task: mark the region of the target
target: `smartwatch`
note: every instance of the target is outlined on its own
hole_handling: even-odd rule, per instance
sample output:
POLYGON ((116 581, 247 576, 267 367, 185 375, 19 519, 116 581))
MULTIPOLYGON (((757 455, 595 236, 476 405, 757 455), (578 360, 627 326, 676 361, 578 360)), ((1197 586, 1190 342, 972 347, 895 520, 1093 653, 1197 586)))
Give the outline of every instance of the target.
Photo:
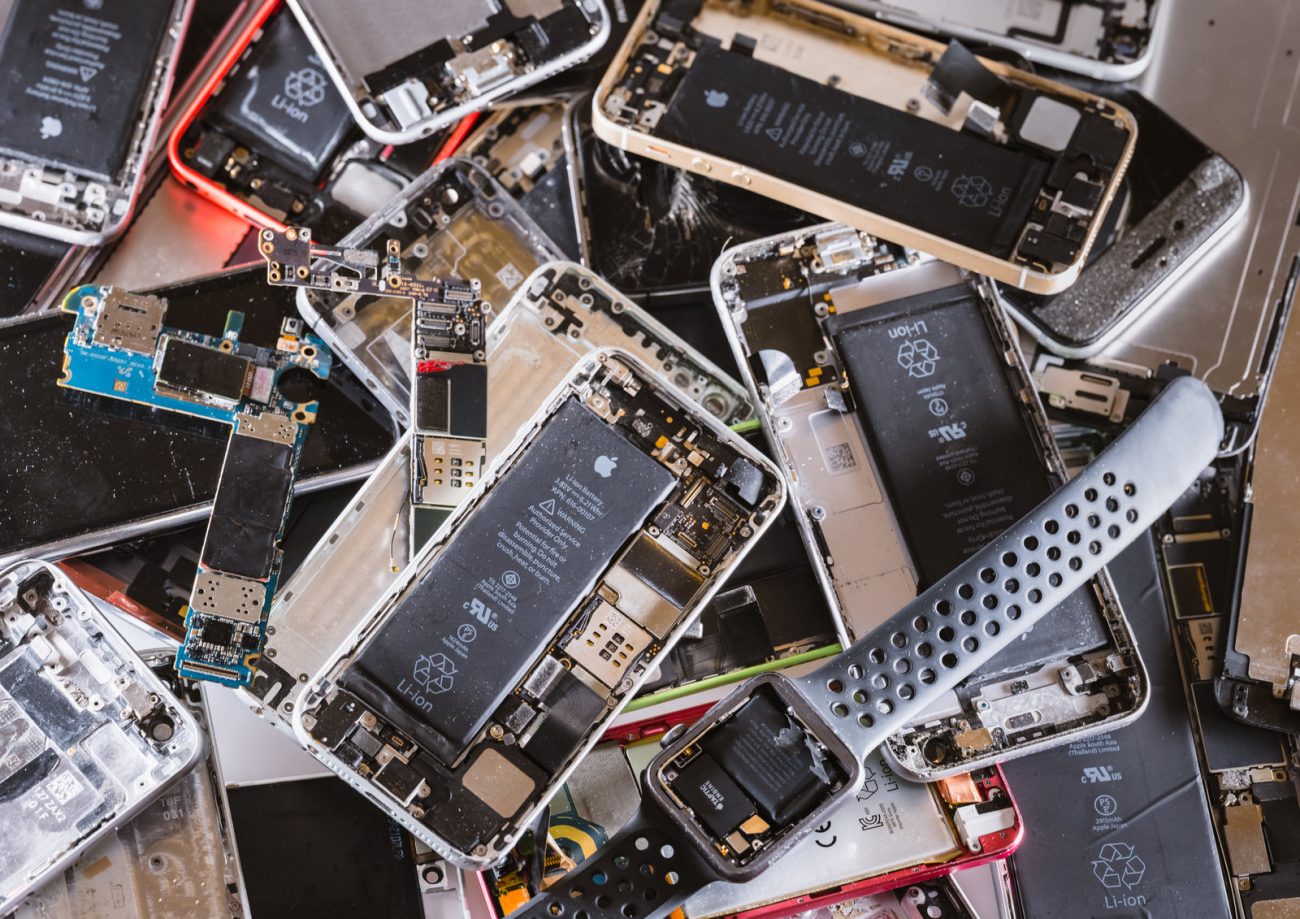
POLYGON ((1213 460, 1223 434, 1223 418, 1215 397, 1203 383, 1185 376, 1169 384, 1140 417, 1073 480, 870 633, 818 669, 795 680, 771 673, 745 682, 687 729, 671 732, 643 776, 644 794, 640 810, 604 847, 513 915, 524 919, 643 919, 666 914, 713 881, 741 882, 758 875, 860 789, 863 759, 879 744, 1034 625, 1155 522, 1213 460))

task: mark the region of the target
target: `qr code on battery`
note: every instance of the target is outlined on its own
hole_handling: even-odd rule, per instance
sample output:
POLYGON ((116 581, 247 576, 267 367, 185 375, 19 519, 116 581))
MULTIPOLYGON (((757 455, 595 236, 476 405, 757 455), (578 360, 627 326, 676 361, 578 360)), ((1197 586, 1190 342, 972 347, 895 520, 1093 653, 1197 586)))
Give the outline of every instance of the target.
POLYGON ((827 468, 832 473, 840 473, 855 468, 857 464, 850 444, 845 442, 828 447, 824 451, 824 456, 827 468))
POLYGON ((46 790, 58 805, 64 805, 76 797, 82 789, 82 785, 75 776, 66 771, 57 775, 46 783, 46 790))

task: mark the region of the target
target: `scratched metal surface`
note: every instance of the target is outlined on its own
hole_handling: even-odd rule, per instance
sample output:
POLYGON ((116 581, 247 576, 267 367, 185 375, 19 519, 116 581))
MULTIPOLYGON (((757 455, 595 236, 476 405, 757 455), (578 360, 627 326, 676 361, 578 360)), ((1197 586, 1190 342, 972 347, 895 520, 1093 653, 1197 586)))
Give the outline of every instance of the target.
POLYGON ((1164 298, 1099 357, 1153 368, 1170 360, 1189 369, 1217 391, 1247 397, 1259 389, 1258 367, 1293 254, 1300 250, 1300 109, 1297 105, 1297 88, 1300 83, 1300 0, 1168 0, 1155 57, 1148 72, 1133 84, 1240 169, 1248 185, 1249 201, 1244 219, 1220 245, 1191 269, 1164 298))

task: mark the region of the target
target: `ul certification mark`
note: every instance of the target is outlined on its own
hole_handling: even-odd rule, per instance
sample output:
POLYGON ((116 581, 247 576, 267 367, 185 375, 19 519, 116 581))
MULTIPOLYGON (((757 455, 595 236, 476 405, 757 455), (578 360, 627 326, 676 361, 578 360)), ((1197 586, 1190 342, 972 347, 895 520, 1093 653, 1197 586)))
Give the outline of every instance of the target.
POLYGON ((897 360, 900 366, 913 378, 927 378, 935 373, 940 355, 934 345, 927 339, 908 339, 900 344, 897 355, 897 360))
POLYGON ((1136 853, 1132 845, 1124 843, 1107 843, 1101 847, 1097 858, 1092 861, 1093 872, 1103 887, 1111 890, 1132 889, 1142 881, 1146 868, 1145 864, 1136 853))

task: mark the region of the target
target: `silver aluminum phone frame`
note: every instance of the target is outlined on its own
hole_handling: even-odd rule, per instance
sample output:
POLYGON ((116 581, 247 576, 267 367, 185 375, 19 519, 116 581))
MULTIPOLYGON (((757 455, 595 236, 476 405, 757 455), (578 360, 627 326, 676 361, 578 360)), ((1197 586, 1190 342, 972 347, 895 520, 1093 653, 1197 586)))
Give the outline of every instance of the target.
MULTIPOLYGON (((408 565, 409 438, 403 436, 277 595, 268 620, 267 658, 291 676, 277 696, 261 695, 246 687, 236 690, 246 705, 288 735, 294 733, 290 721, 309 677, 322 669, 329 654, 345 642, 366 610, 372 610, 391 589, 408 565)), ((535 388, 512 390, 508 385, 489 387, 489 462, 500 452, 492 446, 508 442, 540 405, 527 396, 551 391, 571 366, 593 350, 611 345, 636 350, 639 343, 596 312, 586 316, 582 336, 561 336, 547 327, 547 306, 540 296, 547 273, 576 276, 621 306, 622 313, 662 339, 674 342, 684 355, 712 378, 697 389, 699 400, 727 395, 726 418, 751 418, 753 407, 744 388, 709 360, 589 270, 571 262, 549 262, 536 270, 489 328, 486 344, 491 371, 508 381, 512 364, 527 370, 530 359, 536 362, 530 374, 535 388), (538 353, 543 346, 556 352, 563 366, 538 353)), ((635 351, 647 363, 659 360, 654 348, 644 347, 635 351)))
POLYGON ((339 647, 307 684, 302 702, 292 716, 294 736, 309 753, 387 813, 390 817, 457 867, 475 870, 485 869, 516 845, 536 814, 567 780, 569 775, 635 694, 639 684, 650 672, 644 670, 614 706, 607 709, 580 745, 542 791, 535 793, 538 805, 515 821, 510 830, 497 836, 490 849, 468 853, 456 850, 450 843, 410 816, 406 810, 381 796, 374 784, 357 778, 356 773, 312 737, 303 722, 304 708, 323 698, 336 674, 381 625, 404 591, 422 574, 463 521, 472 515, 495 481, 510 470, 550 417, 598 366, 608 361, 626 366, 644 383, 650 383, 714 436, 764 470, 774 480, 775 490, 767 519, 724 565, 711 571, 703 588, 663 642, 661 655, 670 652, 722 585, 728 573, 741 562, 782 509, 786 498, 783 480, 775 465, 679 390, 628 352, 604 347, 585 357, 546 399, 538 411, 491 463, 470 499, 457 508, 374 609, 368 611, 343 646, 339 647))
MULTIPOLYGON (((132 138, 125 164, 129 180, 121 183, 105 183, 79 176, 82 180, 112 186, 126 203, 125 209, 114 218, 110 215, 103 230, 93 230, 64 227, 12 210, 8 206, 0 207, 0 225, 80 246, 98 246, 120 234, 132 220, 149 169, 165 108, 170 100, 180 46, 187 31, 195 0, 175 0, 168 25, 155 58, 154 69, 161 67, 155 83, 145 95, 139 115, 143 128, 132 138)), ((0 156, 0 161, 28 164, 26 168, 59 171, 76 174, 77 170, 38 166, 30 157, 0 156)))
POLYGON ((203 757, 207 747, 204 734, 191 712, 150 669, 141 657, 117 631, 97 606, 58 569, 44 561, 26 560, 0 568, 0 581, 11 580, 18 582, 40 568, 52 577, 55 588, 80 607, 78 613, 91 620, 101 633, 103 642, 119 657, 136 665, 139 681, 166 703, 175 715, 177 726, 185 728, 174 735, 180 741, 188 737, 189 749, 176 752, 182 757, 169 774, 159 777, 155 786, 82 838, 62 855, 48 862, 26 878, 24 884, 8 892, 0 906, 0 912, 6 913, 24 897, 73 865, 83 852, 115 830, 117 826, 130 821, 152 803, 169 787, 196 766, 203 757))
MULTIPOLYGON (((711 287, 724 332, 738 364, 742 378, 763 417, 765 433, 787 481, 791 508, 808 552, 814 573, 837 620, 842 647, 849 647, 857 637, 850 633, 845 604, 840 601, 836 586, 819 545, 812 509, 801 500, 802 487, 796 480, 799 474, 789 465, 794 461, 775 432, 779 421, 769 401, 760 392, 741 338, 741 331, 721 290, 725 274, 736 259, 747 253, 774 250, 786 239, 811 238, 827 230, 842 229, 844 224, 823 224, 746 243, 726 250, 715 264, 711 277, 711 287)), ((1133 649, 1141 689, 1138 704, 1132 709, 1088 726, 1058 733, 1011 749, 998 750, 945 769, 921 769, 921 763, 904 760, 901 734, 894 734, 882 745, 899 773, 915 782, 929 782, 986 767, 1035 751, 1122 727, 1140 716, 1150 699, 1150 681, 1109 576, 1104 570, 1094 580, 1100 614, 1107 627, 1111 647, 1133 649)), ((908 293, 918 293, 961 280, 960 270, 941 262, 923 257, 918 263, 875 277, 897 279, 905 272, 922 271, 938 275, 931 286, 908 287, 908 293)), ((1015 340, 1005 318, 1000 323, 1007 355, 1025 381, 1033 380, 1021 354, 1010 343, 1015 340)), ((1048 456, 1049 470, 1060 478, 1064 471, 1043 418, 1037 436, 1048 456)), ((929 720, 924 712, 912 724, 917 725, 929 720)))
MULTIPOLYGON (((602 0, 566 0, 582 6, 597 17, 597 30, 588 41, 573 51, 527 73, 506 81, 469 101, 435 113, 402 129, 392 129, 376 123, 365 113, 357 100, 359 88, 350 85, 336 56, 331 51, 327 35, 321 32, 302 0, 286 0, 291 9, 342 96, 357 123, 368 136, 382 143, 402 144, 411 142, 452 124, 470 114, 484 110, 497 100, 517 93, 592 56, 607 40, 611 30, 610 17, 602 0)), ((358 15, 382 16, 382 2, 358 6, 358 15)), ((374 107, 373 98, 367 95, 364 100, 374 107)), ((456 0, 438 0, 442 3, 454 3, 456 0)))

